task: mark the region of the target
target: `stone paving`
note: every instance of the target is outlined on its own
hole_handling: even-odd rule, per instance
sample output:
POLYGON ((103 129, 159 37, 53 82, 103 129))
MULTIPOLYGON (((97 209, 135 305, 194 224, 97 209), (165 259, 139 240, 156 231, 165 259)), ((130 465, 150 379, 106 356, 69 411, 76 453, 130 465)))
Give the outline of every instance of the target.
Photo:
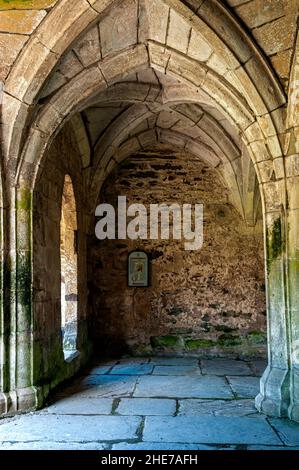
POLYGON ((119 450, 230 450, 299 449, 299 425, 287 420, 266 417, 258 413, 254 406, 254 397, 258 392, 259 376, 266 365, 260 361, 249 362, 221 359, 199 360, 195 358, 154 357, 150 358, 128 358, 96 364, 66 387, 60 389, 47 407, 40 411, 0 420, 0 448, 4 450, 12 449, 119 450))

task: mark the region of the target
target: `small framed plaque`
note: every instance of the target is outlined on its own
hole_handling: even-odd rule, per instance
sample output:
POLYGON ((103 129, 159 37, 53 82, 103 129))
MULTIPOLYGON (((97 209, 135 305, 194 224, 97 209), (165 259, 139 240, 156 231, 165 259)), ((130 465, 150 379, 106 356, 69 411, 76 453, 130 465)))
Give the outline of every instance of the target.
POLYGON ((129 254, 128 259, 128 287, 149 287, 149 260, 148 255, 143 251, 139 251, 134 251, 129 254))

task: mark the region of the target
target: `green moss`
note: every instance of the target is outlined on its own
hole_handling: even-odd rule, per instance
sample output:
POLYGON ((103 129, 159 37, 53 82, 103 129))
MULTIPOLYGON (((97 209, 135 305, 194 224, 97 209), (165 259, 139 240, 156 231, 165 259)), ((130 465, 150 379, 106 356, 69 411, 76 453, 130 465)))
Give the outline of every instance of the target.
POLYGON ((216 331, 218 331, 226 333, 230 333, 237 330, 235 329, 237 328, 233 328, 226 325, 216 325, 215 328, 216 331))
POLYGON ((17 210, 21 210, 30 211, 32 206, 32 192, 27 189, 21 189, 19 194, 18 195, 17 203, 16 206, 17 210))
POLYGON ((267 228, 266 234, 267 256, 268 261, 267 265, 268 273, 270 270, 272 261, 278 258, 283 252, 285 248, 285 243, 284 239, 283 234, 281 219, 279 218, 274 221, 271 233, 267 228))
POLYGON ((204 348, 210 348, 214 346, 215 346, 215 342, 211 340, 203 339, 188 339, 185 341, 186 347, 188 350, 192 350, 204 348))
POLYGON ((230 334, 224 333, 226 334, 221 335, 218 340, 219 345, 226 347, 237 346, 242 344, 242 338, 230 334))
POLYGON ((253 331, 253 332, 248 333, 247 337, 250 344, 266 344, 267 342, 267 337, 266 333, 257 331, 253 331))
POLYGON ((153 347, 176 347, 182 344, 182 340, 181 338, 176 336, 166 335, 167 336, 151 337, 151 343, 153 347))

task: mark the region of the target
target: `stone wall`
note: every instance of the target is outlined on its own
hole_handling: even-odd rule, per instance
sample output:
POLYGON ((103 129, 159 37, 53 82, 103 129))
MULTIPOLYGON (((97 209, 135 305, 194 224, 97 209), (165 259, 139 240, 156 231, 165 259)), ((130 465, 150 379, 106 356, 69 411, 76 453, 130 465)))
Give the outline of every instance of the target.
POLYGON ((247 227, 229 201, 229 193, 220 180, 216 170, 209 168, 199 160, 185 153, 174 153, 160 146, 160 150, 135 155, 122 165, 119 170, 112 173, 103 186, 99 202, 111 203, 116 207, 118 195, 126 196, 128 203, 143 203, 147 208, 149 203, 204 203, 204 243, 201 251, 185 251, 183 241, 165 240, 148 241, 112 240, 98 241, 95 236, 91 238, 89 250, 89 293, 95 345, 106 352, 126 350, 136 354, 171 352, 199 353, 213 355, 237 355, 265 354, 266 309, 265 300, 262 227, 260 222, 254 227, 247 227), (151 284, 149 288, 127 288, 127 256, 132 249, 143 249, 150 254, 151 262, 151 284))
POLYGON ((63 355, 61 324, 61 275, 60 230, 62 197, 66 173, 71 176, 77 208, 78 246, 78 305, 77 309, 78 329, 77 346, 83 363, 86 350, 86 259, 84 217, 84 193, 80 157, 70 125, 66 125, 54 141, 46 156, 45 163, 39 175, 33 201, 33 255, 34 271, 33 275, 34 299, 35 346, 35 363, 34 372, 39 381, 52 382, 58 383, 67 373, 63 355))

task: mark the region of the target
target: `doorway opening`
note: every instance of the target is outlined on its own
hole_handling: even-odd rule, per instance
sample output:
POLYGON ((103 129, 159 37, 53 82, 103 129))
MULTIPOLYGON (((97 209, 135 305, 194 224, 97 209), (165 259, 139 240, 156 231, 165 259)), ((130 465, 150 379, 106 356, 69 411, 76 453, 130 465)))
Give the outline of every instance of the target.
POLYGON ((77 347, 77 320, 78 298, 78 269, 77 264, 78 242, 77 217, 76 203, 75 198, 72 181, 70 176, 66 175, 64 181, 62 200, 60 228, 60 248, 61 270, 61 327, 64 355, 66 359, 76 351, 77 347))

